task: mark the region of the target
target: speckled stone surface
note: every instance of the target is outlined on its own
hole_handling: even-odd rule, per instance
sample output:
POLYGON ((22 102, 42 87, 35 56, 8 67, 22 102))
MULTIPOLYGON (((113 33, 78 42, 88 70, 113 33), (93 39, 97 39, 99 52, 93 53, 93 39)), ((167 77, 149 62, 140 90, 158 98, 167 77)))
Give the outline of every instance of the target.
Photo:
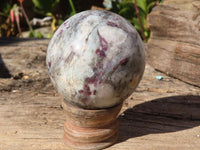
POLYGON ((106 108, 114 106, 120 103, 130 95, 135 89, 140 81, 144 71, 145 63, 145 50, 141 38, 133 26, 119 15, 107 11, 97 10, 89 10, 76 14, 64 22, 54 34, 50 42, 48 47, 46 61, 50 78, 53 84, 58 91, 64 98, 67 101, 80 107, 88 109, 106 108))

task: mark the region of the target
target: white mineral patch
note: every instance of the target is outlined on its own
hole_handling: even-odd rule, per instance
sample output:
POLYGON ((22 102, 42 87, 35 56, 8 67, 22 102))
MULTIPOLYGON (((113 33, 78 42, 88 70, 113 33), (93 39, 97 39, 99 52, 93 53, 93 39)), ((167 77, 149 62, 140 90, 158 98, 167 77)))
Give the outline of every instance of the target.
POLYGON ((99 33, 103 38, 104 36, 107 42, 108 40, 108 43, 116 43, 112 46, 119 45, 125 41, 127 37, 127 33, 121 29, 119 28, 114 27, 107 25, 105 26, 100 26, 98 29, 99 33))
POLYGON ((98 86, 97 90, 98 92, 96 97, 100 100, 96 101, 95 100, 95 105, 100 108, 105 107, 111 107, 115 105, 120 101, 119 97, 116 97, 115 92, 112 85, 108 84, 102 84, 98 86))

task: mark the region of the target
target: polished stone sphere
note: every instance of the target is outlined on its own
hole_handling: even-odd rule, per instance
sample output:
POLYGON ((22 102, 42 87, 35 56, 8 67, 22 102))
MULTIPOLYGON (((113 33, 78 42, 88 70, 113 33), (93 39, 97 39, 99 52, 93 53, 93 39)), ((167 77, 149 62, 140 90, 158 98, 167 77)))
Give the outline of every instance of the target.
POLYGON ((49 75, 53 84, 58 91, 64 98, 68 102, 82 108, 89 109, 107 108, 112 107, 120 103, 132 94, 140 81, 144 71, 145 65, 145 51, 142 40, 136 30, 130 23, 120 16, 112 12, 100 10, 89 10, 76 14, 65 21, 58 29, 53 36, 48 47, 46 61, 49 75))

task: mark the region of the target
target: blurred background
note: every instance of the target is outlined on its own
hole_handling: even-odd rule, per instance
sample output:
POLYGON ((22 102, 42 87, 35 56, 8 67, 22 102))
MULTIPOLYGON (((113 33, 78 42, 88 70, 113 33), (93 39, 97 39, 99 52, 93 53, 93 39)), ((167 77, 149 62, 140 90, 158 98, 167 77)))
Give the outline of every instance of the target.
POLYGON ((111 11, 116 13, 122 16, 127 19, 130 23, 134 25, 136 29, 140 34, 143 40, 143 41, 147 41, 150 35, 150 31, 148 27, 147 20, 148 15, 155 6, 161 4, 164 0, 0 0, 0 37, 22 37, 26 38, 30 37, 39 38, 51 38, 53 34, 60 25, 68 18, 77 13, 85 10, 96 9, 101 9, 111 11))

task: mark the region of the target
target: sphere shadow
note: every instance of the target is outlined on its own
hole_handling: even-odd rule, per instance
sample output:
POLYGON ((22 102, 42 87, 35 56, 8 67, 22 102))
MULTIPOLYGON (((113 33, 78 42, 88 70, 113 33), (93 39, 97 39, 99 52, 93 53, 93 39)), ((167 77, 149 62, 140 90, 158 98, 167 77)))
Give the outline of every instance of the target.
POLYGON ((131 138, 137 137, 150 134, 165 133, 178 131, 192 128, 200 125, 200 96, 187 95, 189 96, 177 96, 161 98, 157 99, 137 105, 130 109, 127 109, 123 114, 119 116, 118 121, 119 119, 119 132, 118 143, 125 141, 131 138))
POLYGON ((0 78, 11 78, 11 75, 4 62, 1 56, 1 53, 0 56, 0 78))

